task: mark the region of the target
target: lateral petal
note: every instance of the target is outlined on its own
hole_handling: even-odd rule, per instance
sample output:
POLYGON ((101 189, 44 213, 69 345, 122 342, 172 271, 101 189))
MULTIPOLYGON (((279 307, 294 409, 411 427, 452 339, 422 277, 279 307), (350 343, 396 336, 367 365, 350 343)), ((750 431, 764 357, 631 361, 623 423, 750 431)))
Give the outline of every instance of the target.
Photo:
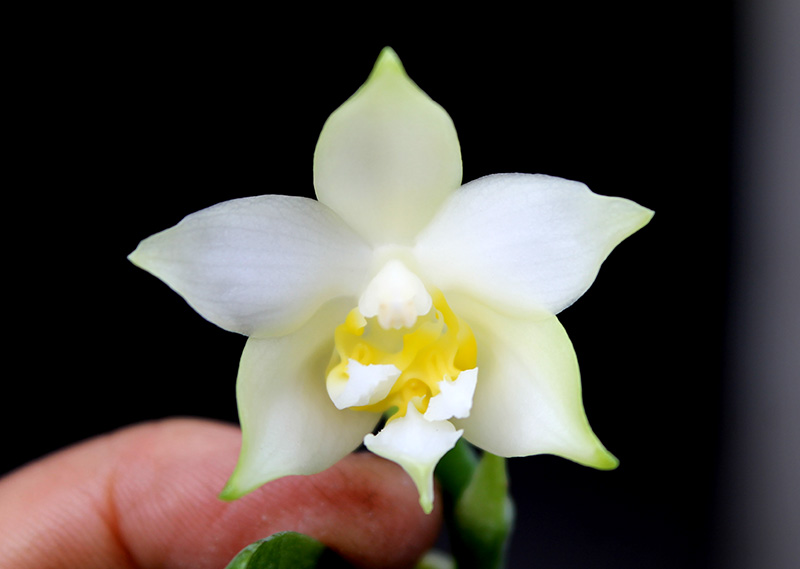
POLYGON ((188 216, 175 226, 145 239, 129 257, 133 263, 157 276, 182 296, 202 316, 225 329, 252 336, 265 336, 285 333, 297 328, 328 300, 340 296, 357 297, 364 285, 371 254, 369 247, 327 207, 311 199, 274 195, 267 195, 223 202, 188 216))
POLYGON ((242 354, 237 381, 237 399, 242 430, 242 446, 237 466, 221 495, 226 500, 235 499, 270 481, 287 475, 310 474, 324 470, 358 447, 366 433, 371 432, 381 415, 362 411, 338 410, 329 397, 325 385, 325 370, 333 348, 333 330, 346 314, 350 303, 336 301, 326 305, 303 326, 293 333, 277 338, 249 339, 242 354))
POLYGON ((444 199, 459 187, 462 173, 460 147, 453 123, 446 111, 427 96, 407 75, 398 57, 389 47, 382 52, 367 82, 329 117, 322 130, 314 155, 314 181, 318 199, 336 211, 346 222, 374 244, 384 243, 405 244, 430 220, 444 199))
POLYGON ((581 183, 543 175, 517 174, 500 174, 484 177, 465 185, 450 197, 431 224, 418 236, 415 252, 427 279, 446 292, 455 291, 463 292, 509 314, 556 314, 578 299, 592 284, 604 260, 617 244, 649 222, 653 212, 629 200, 595 194, 581 183))
POLYGON ((505 457, 553 454, 599 469, 614 469, 619 462, 603 446, 590 427, 583 407, 578 363, 573 346, 556 316, 537 320, 525 320, 504 315, 466 297, 455 295, 449 298, 451 306, 472 328, 479 346, 478 361, 480 373, 469 418, 452 422, 464 431, 464 437, 472 443, 494 454, 505 457))

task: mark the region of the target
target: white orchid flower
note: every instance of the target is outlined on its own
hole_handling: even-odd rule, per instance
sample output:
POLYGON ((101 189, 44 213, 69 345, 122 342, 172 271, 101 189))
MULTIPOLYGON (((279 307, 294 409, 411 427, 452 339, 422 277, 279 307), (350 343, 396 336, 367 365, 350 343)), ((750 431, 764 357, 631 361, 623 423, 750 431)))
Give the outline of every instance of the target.
POLYGON ((433 509, 433 467, 461 436, 484 450, 505 457, 550 453, 603 470, 618 465, 591 430, 582 405, 579 371, 573 347, 555 315, 578 299, 593 282, 604 259, 619 242, 648 223, 653 212, 625 199, 596 195, 581 183, 542 175, 508 174, 488 176, 462 186, 459 140, 449 115, 409 79, 394 51, 384 49, 366 83, 326 121, 313 158, 317 200, 271 195, 232 200, 192 214, 173 227, 144 240, 129 259, 167 283, 204 317, 223 328, 250 336, 240 362, 237 393, 243 441, 239 463, 220 497, 233 500, 278 477, 323 471, 364 443, 372 452, 401 464, 417 485, 423 510, 433 509), (382 418, 392 412, 381 431, 371 435, 382 418))

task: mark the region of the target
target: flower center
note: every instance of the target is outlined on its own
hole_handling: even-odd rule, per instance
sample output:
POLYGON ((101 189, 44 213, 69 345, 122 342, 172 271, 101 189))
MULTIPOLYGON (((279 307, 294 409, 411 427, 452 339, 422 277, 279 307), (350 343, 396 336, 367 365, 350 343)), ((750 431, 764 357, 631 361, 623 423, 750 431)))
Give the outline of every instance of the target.
POLYGON ((435 289, 429 293, 419 278, 398 261, 390 261, 370 283, 359 301, 359 306, 351 311, 335 332, 335 348, 327 373, 327 390, 336 407, 381 413, 394 412, 389 421, 405 416, 410 402, 429 420, 444 420, 454 417, 466 417, 470 410, 477 377, 476 362, 476 343, 470 327, 452 312, 441 292, 435 289))

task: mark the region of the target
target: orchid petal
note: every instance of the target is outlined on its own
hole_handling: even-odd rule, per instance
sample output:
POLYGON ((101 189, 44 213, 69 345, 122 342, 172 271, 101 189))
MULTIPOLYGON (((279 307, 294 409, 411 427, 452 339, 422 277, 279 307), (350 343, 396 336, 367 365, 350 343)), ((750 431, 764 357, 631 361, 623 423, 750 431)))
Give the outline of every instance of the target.
POLYGON ((413 402, 409 402, 405 416, 392 420, 376 435, 368 434, 364 439, 364 444, 371 452, 397 463, 407 472, 417 486, 420 497, 420 504, 426 513, 430 513, 433 507, 434 493, 433 475, 435 468, 442 456, 454 447, 463 432, 457 430, 449 421, 428 421, 419 413, 413 402))
POLYGON ((602 445, 589 425, 582 402, 579 368, 573 346, 556 316, 538 320, 525 320, 504 315, 466 297, 455 295, 449 299, 451 306, 472 328, 479 346, 478 363, 480 374, 469 419, 452 420, 456 426, 464 429, 464 437, 473 444, 497 455, 507 457, 540 454, 555 454, 585 465, 601 469, 613 469, 619 463, 602 445))
POLYGON ((654 212, 628 200, 594 194, 582 183, 544 175, 503 174, 484 177, 465 185, 444 204, 439 214, 417 238, 416 253, 427 279, 446 292, 460 291, 509 314, 544 315, 556 314, 578 299, 592 284, 604 260, 618 243, 648 223, 654 212))
POLYGON ((314 160, 314 181, 318 199, 333 209, 352 227, 373 243, 407 243, 433 216, 439 206, 461 183, 461 158, 459 142, 452 121, 446 111, 433 101, 407 76, 398 57, 389 47, 382 52, 367 82, 347 101, 332 114, 324 125, 316 148, 314 160))
POLYGON ((324 470, 358 447, 365 433, 372 430, 380 418, 379 414, 349 410, 338 410, 329 397, 325 385, 324 374, 333 346, 330 332, 346 314, 349 304, 338 301, 327 304, 302 327, 292 334, 274 338, 248 340, 241 358, 237 383, 237 399, 242 430, 242 446, 237 466, 221 495, 226 500, 236 499, 267 482, 287 475, 310 474, 324 470))
POLYGON ((155 275, 184 297, 191 306, 205 318, 226 329, 256 337, 289 332, 302 324, 325 302, 337 296, 357 297, 364 285, 371 253, 366 244, 329 209, 316 201, 303 198, 269 195, 224 202, 190 215, 175 226, 145 239, 129 257, 132 262, 155 275))
POLYGON ((339 377, 329 374, 327 382, 327 387, 330 398, 338 409, 343 409, 356 406, 364 406, 373 404, 382 400, 387 396, 402 372, 395 366, 390 364, 386 365, 374 364, 364 365, 353 359, 349 359, 347 366, 347 377, 339 377))
POLYGON ((478 379, 478 368, 460 371, 456 380, 452 381, 446 377, 438 383, 440 393, 431 398, 424 416, 428 421, 445 420, 453 418, 465 418, 469 416, 478 379))

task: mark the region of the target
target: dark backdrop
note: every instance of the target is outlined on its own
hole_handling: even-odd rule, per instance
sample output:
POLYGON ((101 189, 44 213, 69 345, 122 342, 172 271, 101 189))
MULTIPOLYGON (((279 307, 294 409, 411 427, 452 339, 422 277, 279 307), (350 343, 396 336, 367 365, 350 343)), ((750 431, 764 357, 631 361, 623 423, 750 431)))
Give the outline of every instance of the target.
POLYGON ((583 181, 597 193, 627 197, 657 211, 652 223, 613 252, 588 294, 561 315, 581 362, 586 410, 597 435, 622 462, 617 472, 598 472, 555 457, 510 460, 511 486, 519 507, 518 529, 511 545, 513 568, 705 568, 714 529, 712 512, 724 385, 722 360, 727 286, 729 211, 735 191, 730 174, 734 64, 732 6, 724 2, 655 4, 624 2, 614 7, 590 8, 575 5, 454 15, 442 20, 406 7, 389 17, 343 11, 330 16, 311 9, 301 15, 138 12, 99 14, 52 14, 30 44, 32 59, 21 84, 19 157, 26 174, 19 191, 23 229, 15 231, 11 256, 13 335, 8 361, 22 359, 22 368, 10 373, 3 417, 8 469, 91 435, 145 420, 183 414, 236 421, 234 387, 238 358, 246 339, 209 325, 160 282, 125 260, 138 241, 199 209, 227 199, 265 193, 312 195, 312 154, 323 122, 366 78, 382 46, 394 46, 411 77, 452 115, 461 140, 465 181, 498 172, 540 172, 583 181))

